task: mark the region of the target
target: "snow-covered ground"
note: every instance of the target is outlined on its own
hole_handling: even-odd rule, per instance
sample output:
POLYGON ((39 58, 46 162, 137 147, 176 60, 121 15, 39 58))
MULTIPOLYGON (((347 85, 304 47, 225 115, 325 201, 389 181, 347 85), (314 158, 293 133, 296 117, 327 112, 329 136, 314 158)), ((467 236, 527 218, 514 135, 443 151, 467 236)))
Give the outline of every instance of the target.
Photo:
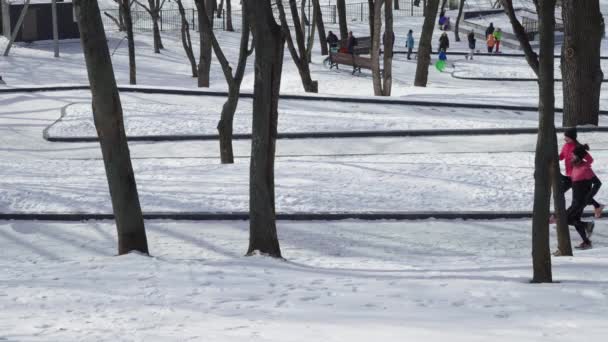
MULTIPOLYGON (((116 258, 116 233, 112 221, 62 222, 0 221, 0 341, 362 341, 514 341, 603 341, 608 331, 604 318, 608 313, 608 223, 598 219, 593 250, 577 252, 574 258, 553 258, 555 284, 531 285, 530 220, 460 221, 401 221, 277 222, 284 261, 243 256, 248 244, 248 222, 191 222, 147 221, 146 226, 152 258, 133 254, 116 258)), ((276 203, 278 212, 333 211, 531 210, 535 135, 502 136, 278 140, 276 167, 276 203)), ((0 212, 112 212, 99 146, 95 143, 52 143, 43 139, 43 130, 56 137, 93 136, 88 91, 0 94, 0 212)), ((220 165, 216 141, 129 143, 143 211, 247 211, 250 141, 235 141, 236 164, 220 165)), ((279 132, 306 132, 491 127, 536 127, 536 112, 293 100, 280 100, 279 132)), ((121 93, 128 135, 213 134, 222 103, 221 97, 162 95, 121 93)), ((536 83, 461 80, 431 68, 429 88, 412 87, 416 63, 396 55, 393 89, 396 98, 434 102, 537 105, 536 83)), ((62 42, 60 59, 54 59, 50 42, 16 45, 9 56, 0 58, 0 73, 8 86, 87 84, 86 71, 78 41, 62 42)), ((176 33, 164 33, 165 51, 153 55, 149 34, 137 34, 138 81, 141 86, 196 88, 176 33)), ((370 73, 355 78, 347 71, 329 71, 316 51, 312 63, 313 79, 319 80, 320 94, 362 98, 373 95, 370 73)), ((449 56, 459 77, 530 77, 523 59, 497 57, 477 58, 472 62, 449 56)), ((599 178, 608 180, 608 133, 584 133, 579 140, 590 143, 599 178)), ((118 83, 128 83, 126 46, 120 33, 108 32, 118 83)), ((297 72, 286 50, 282 87, 283 93, 304 93, 297 72)), ((236 133, 250 130, 251 101, 243 98, 236 114, 236 133)), ((235 59, 239 34, 222 32, 219 36, 229 58, 235 59)), ((397 21, 398 38, 411 28, 419 35, 420 18, 397 21)), ((216 63, 212 69, 212 91, 227 89, 216 63)), ((243 84, 243 93, 253 90, 252 59, 243 84)), ((350 23, 355 33, 364 36, 367 24, 350 23)), ((556 106, 561 107, 561 87, 556 83, 556 106)), ((464 51, 466 42, 452 43, 452 50, 464 51)), ((601 107, 608 109, 606 92, 602 94, 601 107)), ((608 201, 603 188, 597 200, 608 201)), ((580 241, 572 229, 573 243, 580 241)))

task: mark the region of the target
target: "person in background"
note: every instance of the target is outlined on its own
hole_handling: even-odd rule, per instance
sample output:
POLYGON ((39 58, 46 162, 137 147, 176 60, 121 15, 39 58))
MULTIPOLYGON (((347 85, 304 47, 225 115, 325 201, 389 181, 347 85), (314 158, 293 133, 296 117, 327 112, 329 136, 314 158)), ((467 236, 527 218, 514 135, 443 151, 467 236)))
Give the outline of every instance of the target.
POLYGON ((487 45, 487 49, 488 53, 492 53, 496 42, 495 38, 493 34, 488 34, 486 38, 487 38, 487 42, 486 40, 487 45))
POLYGON ((486 37, 491 34, 493 34, 495 29, 494 28, 492 21, 487 28, 486 31, 485 35, 486 37))
POLYGON ((415 43, 413 35, 413 31, 410 29, 408 32, 405 45, 408 50, 407 55, 407 59, 409 60, 412 58, 410 57, 415 43))
POLYGON ((438 22, 440 30, 446 31, 449 27, 449 17, 446 17, 445 15, 445 11, 441 11, 439 18, 439 22, 438 22))
POLYGON ((466 57, 467 61, 469 59, 473 60, 474 53, 476 45, 476 40, 475 36, 474 31, 471 31, 467 36, 468 42, 469 52, 467 56, 466 57))
POLYGON ((339 39, 338 38, 332 31, 329 31, 328 34, 327 39, 326 39, 329 46, 330 53, 331 52, 337 52, 339 39))
POLYGON ((498 28, 494 31, 493 35, 495 39, 495 53, 500 53, 499 49, 500 47, 500 43, 502 39, 502 32, 500 28, 498 28))
POLYGON ((355 36, 354 36, 352 31, 349 31, 347 39, 347 46, 346 46, 348 53, 353 54, 354 54, 354 48, 357 44, 357 41, 355 36))
POLYGON ((439 51, 444 50, 447 54, 447 50, 449 47, 449 40, 448 36, 446 32, 443 32, 439 39, 439 51))

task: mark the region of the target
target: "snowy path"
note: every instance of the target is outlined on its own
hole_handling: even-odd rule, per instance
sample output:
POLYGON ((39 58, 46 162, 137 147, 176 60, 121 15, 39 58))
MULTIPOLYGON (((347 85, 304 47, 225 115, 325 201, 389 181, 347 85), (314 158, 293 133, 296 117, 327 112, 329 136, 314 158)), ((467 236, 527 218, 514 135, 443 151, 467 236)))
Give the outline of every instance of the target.
MULTIPOLYGON (((0 243, 3 247, 0 280, 0 340, 11 341, 244 341, 367 341, 380 338, 386 341, 420 340, 431 341, 574 341, 584 329, 586 341, 601 341, 608 331, 605 322, 608 293, 606 248, 578 253, 576 258, 554 259, 554 277, 561 283, 550 285, 530 285, 529 221, 503 221, 447 222, 430 220, 417 222, 374 222, 373 227, 366 222, 279 222, 278 229, 286 262, 257 257, 243 257, 247 244, 247 222, 198 223, 155 221, 146 222, 152 258, 133 255, 115 257, 115 231, 111 222, 63 223, 31 222, 0 222, 0 243)), ((608 244, 608 235, 598 231, 597 244, 608 244)))

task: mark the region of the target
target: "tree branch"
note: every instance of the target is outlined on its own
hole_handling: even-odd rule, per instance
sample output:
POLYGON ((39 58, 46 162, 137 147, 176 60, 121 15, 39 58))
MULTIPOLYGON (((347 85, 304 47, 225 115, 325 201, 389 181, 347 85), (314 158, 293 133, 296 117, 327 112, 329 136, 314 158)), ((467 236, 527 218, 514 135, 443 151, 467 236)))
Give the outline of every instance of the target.
MULTIPOLYGON (((512 0, 500 0, 505 12, 509 18, 512 25, 514 31, 523 49, 528 63, 536 75, 537 77, 539 74, 539 58, 530 45, 530 41, 526 33, 524 28, 516 17, 514 9, 512 0)), ((535 5, 538 2, 535 0, 535 5)))

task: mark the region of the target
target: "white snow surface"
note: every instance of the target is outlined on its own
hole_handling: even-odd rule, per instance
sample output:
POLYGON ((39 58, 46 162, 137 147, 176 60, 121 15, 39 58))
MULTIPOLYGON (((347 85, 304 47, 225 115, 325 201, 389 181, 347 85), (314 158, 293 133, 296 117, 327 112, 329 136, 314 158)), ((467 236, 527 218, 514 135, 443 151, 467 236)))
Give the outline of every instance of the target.
MULTIPOLYGON (((258 256, 244 257, 248 244, 248 222, 223 222, 146 221, 151 257, 134 254, 116 257, 116 229, 113 221, 59 222, 0 220, 0 342, 9 341, 340 341, 604 341, 608 331, 608 240, 606 219, 597 219, 593 250, 575 252, 575 257, 552 258, 554 284, 531 284, 531 224, 529 220, 457 221, 401 221, 277 222, 284 261, 258 256)), ((532 206, 535 135, 448 137, 278 140, 275 164, 277 212, 465 210, 530 210, 532 206)), ((54 136, 95 136, 90 111, 91 94, 87 91, 0 94, 0 212, 111 213, 111 205, 98 143, 52 143, 43 139, 43 130, 54 136)), ((220 165, 216 141, 129 143, 143 211, 197 211, 228 212, 248 210, 249 140, 235 141, 235 165, 220 165)), ((280 100, 279 132, 294 132, 499 127, 536 127, 535 112, 337 103, 326 101, 280 100)), ((220 97, 160 95, 121 93, 128 135, 214 134, 222 102, 220 97)), ((395 98, 433 102, 538 105, 538 89, 535 83, 460 80, 430 68, 429 88, 412 87, 416 63, 396 54, 393 88, 395 98)), ((0 58, 0 73, 8 86, 88 84, 78 40, 61 44, 61 58, 53 59, 51 42, 15 45, 9 57, 0 58)), ((165 51, 153 55, 149 34, 136 34, 139 85, 195 89, 177 34, 164 33, 165 51)), ((370 73, 354 78, 348 70, 329 71, 316 51, 312 63, 313 79, 319 80, 320 94, 360 98, 373 95, 370 73)), ((477 57, 473 63, 449 56, 459 76, 490 77, 503 74, 529 78, 523 59, 477 57)), ((608 133, 581 133, 579 140, 591 143, 595 171, 601 179, 608 179, 608 133)), ((128 82, 127 50, 121 33, 108 32, 118 84, 128 82)), ((297 71, 286 50, 281 92, 303 94, 297 71)), ((251 100, 243 99, 236 116, 236 133, 250 130, 251 100)), ((230 59, 235 59, 239 34, 218 34, 230 59)), ((398 40, 411 27, 419 35, 420 18, 396 21, 398 40)), ((222 74, 214 61, 211 90, 226 90, 222 74)), ((242 87, 245 94, 253 90, 252 59, 242 87)), ((367 24, 350 23, 356 34, 364 36, 367 24)), ((464 51, 466 42, 451 42, 453 51, 464 51)), ((561 107, 561 84, 556 83, 556 106, 561 107)), ((601 203, 607 201, 604 189, 596 196, 601 203)), ((602 93, 601 108, 608 108, 606 93, 602 93)), ((573 244, 581 242, 575 231, 571 230, 573 244)), ((551 229, 551 248, 555 248, 555 234, 551 229)))

